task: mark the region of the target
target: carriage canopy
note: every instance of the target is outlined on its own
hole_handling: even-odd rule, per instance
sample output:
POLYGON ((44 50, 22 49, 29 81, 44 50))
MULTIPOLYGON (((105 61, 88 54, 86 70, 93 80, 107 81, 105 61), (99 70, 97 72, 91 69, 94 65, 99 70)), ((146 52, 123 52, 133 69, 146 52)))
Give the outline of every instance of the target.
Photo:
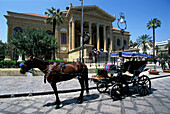
POLYGON ((123 52, 111 53, 110 56, 113 57, 120 57, 118 56, 127 57, 140 57, 151 58, 151 56, 146 54, 137 53, 133 52, 129 52, 121 51, 123 52))

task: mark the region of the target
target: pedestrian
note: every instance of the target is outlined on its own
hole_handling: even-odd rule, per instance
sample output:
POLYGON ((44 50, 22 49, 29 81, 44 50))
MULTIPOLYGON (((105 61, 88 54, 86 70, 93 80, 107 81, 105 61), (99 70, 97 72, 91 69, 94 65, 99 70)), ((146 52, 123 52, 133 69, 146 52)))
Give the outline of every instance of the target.
POLYGON ((155 66, 157 61, 155 57, 154 59, 154 65, 155 63, 155 66))
POLYGON ((165 61, 163 57, 161 61, 161 66, 164 71, 165 68, 165 61))
POLYGON ((161 63, 161 59, 159 58, 158 58, 159 65, 159 67, 161 63))
POLYGON ((170 57, 167 61, 169 68, 170 70, 170 57))

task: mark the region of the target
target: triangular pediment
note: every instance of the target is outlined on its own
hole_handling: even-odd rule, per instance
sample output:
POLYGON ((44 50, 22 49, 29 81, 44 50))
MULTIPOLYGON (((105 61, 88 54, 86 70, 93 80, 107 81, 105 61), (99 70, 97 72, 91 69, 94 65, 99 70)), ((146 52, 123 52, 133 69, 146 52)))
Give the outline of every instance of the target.
MULTIPOLYGON (((106 12, 102 9, 95 5, 87 5, 89 6, 85 6, 84 5, 83 10, 84 15, 88 15, 93 16, 99 18, 103 18, 114 21, 116 18, 117 17, 114 17, 108 13, 106 12)), ((76 7, 72 7, 70 10, 70 12, 75 12, 75 14, 81 14, 81 10, 83 8, 80 6, 74 6, 76 7)))

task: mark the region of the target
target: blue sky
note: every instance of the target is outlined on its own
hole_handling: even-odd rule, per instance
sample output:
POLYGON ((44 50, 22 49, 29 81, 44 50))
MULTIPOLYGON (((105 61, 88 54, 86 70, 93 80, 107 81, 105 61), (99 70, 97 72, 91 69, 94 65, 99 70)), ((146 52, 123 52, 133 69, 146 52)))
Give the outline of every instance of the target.
MULTIPOLYGON (((127 29, 126 31, 130 32, 132 41, 136 41, 137 38, 142 35, 147 34, 151 36, 152 36, 152 30, 147 30, 146 26, 149 20, 156 18, 162 21, 161 27, 156 29, 156 41, 164 41, 170 39, 170 0, 84 0, 84 5, 96 5, 107 12, 113 16, 115 15, 118 20, 119 16, 119 13, 122 12, 125 14, 125 19, 127 22, 127 29)), ((81 1, 77 0, 0 0, 0 38, 3 42, 7 42, 7 29, 6 18, 2 15, 6 15, 8 10, 9 11, 21 13, 27 13, 44 14, 47 8, 55 7, 56 9, 65 10, 65 8, 69 6, 69 3, 72 3, 74 7, 75 6, 79 6, 81 5, 81 1)), ((112 24, 114 28, 118 28, 117 26, 117 19, 116 21, 112 24)))

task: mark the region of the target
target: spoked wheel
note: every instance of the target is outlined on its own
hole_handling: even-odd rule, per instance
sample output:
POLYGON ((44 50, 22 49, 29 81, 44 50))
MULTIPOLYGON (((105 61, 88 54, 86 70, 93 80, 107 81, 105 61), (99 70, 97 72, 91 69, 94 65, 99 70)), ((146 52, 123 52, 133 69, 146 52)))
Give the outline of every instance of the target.
POLYGON ((144 75, 138 78, 137 86, 137 89, 138 93, 142 96, 149 94, 151 89, 151 82, 148 76, 144 75))
POLYGON ((106 82, 99 82, 101 81, 97 82, 97 90, 101 93, 107 92, 106 91, 108 88, 108 86, 106 82))
POLYGON ((122 87, 121 89, 121 84, 115 83, 112 87, 110 91, 111 98, 114 100, 117 100, 121 98, 122 95, 121 92, 122 87))

